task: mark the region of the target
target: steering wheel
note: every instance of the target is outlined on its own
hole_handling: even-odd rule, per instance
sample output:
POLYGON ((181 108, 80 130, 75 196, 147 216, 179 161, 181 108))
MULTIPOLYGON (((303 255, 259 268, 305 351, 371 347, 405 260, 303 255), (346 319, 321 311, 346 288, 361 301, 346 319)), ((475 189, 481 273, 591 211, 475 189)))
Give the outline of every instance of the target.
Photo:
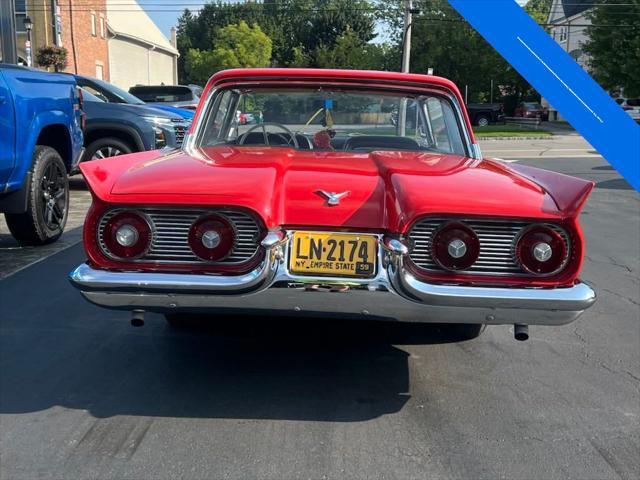
POLYGON ((287 144, 293 143, 294 147, 299 150, 299 145, 296 138, 295 134, 285 126, 281 124, 274 122, 266 122, 259 124, 257 124, 249 128, 240 138, 238 142, 239 145, 244 145, 248 135, 255 130, 262 127, 265 145, 270 146, 268 134, 266 127, 271 126, 277 127, 285 131, 289 136, 290 140, 287 144))

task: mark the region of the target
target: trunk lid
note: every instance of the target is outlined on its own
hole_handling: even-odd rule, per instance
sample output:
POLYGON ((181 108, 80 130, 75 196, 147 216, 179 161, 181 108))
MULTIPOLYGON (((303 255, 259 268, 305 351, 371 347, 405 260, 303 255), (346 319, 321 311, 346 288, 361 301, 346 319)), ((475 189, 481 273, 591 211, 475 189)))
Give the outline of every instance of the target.
POLYGON ((100 161, 83 164, 82 170, 96 195, 105 201, 123 204, 225 205, 251 209, 262 217, 268 228, 282 226, 404 231, 416 217, 428 214, 488 215, 497 217, 554 218, 562 215, 552 198, 534 181, 509 169, 499 162, 475 160, 460 156, 423 152, 374 152, 370 153, 297 151, 288 148, 242 147, 219 146, 206 148, 192 153, 177 152, 161 155, 156 152, 110 158, 108 168, 100 161), (326 194, 342 194, 336 205, 330 205, 326 194))

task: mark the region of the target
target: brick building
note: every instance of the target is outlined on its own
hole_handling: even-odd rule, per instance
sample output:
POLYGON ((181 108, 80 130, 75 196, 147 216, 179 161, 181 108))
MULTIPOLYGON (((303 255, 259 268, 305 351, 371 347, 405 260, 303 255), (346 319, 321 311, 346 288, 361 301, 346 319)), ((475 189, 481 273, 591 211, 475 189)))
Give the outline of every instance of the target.
POLYGON ((0 0, 0 2, 13 1, 15 6, 17 52, 20 63, 27 63, 28 54, 27 47, 28 34, 25 28, 25 19, 29 19, 32 26, 30 33, 32 59, 39 48, 48 45, 64 46, 68 53, 66 72, 104 79, 126 89, 135 84, 177 84, 177 60, 179 55, 174 38, 168 39, 135 0, 0 0))
POLYGON ((17 44, 18 56, 23 63, 26 58, 26 46, 27 34, 23 27, 25 18, 29 18, 32 24, 31 39, 32 56, 40 48, 47 45, 57 45, 66 48, 68 53, 68 65, 65 71, 109 80, 109 64, 107 23, 106 12, 106 0, 13 0, 16 6, 17 44))
POLYGON ((95 77, 109 81, 109 60, 106 11, 106 0, 57 0, 61 26, 61 37, 62 45, 68 50, 68 66, 66 71, 83 75, 95 77))

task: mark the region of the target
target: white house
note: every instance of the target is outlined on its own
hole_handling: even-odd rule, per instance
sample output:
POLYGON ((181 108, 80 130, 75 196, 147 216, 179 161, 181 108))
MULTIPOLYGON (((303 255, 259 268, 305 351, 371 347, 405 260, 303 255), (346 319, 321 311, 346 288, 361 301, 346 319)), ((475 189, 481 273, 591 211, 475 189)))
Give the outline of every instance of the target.
POLYGON ((139 84, 144 85, 157 85, 161 84, 170 85, 177 84, 177 61, 179 54, 177 50, 135 0, 107 0, 107 15, 110 81, 116 85, 126 90, 132 86, 139 84))
MULTIPOLYGON (((593 0, 553 0, 550 11, 549 17, 547 23, 551 24, 550 29, 550 33, 559 45, 566 51, 587 71, 589 58, 583 50, 583 45, 588 39, 586 31, 591 22, 587 15, 594 2, 593 0)), ((560 114, 543 97, 542 102, 543 106, 549 107, 549 116, 550 120, 563 120, 560 114)))

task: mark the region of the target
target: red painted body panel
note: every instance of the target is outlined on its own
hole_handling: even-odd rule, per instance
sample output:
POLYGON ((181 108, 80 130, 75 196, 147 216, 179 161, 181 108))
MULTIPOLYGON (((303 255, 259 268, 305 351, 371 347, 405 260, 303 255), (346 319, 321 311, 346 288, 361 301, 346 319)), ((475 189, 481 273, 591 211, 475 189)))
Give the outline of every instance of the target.
MULTIPOLYGON (((95 223, 101 211, 109 205, 198 206, 235 207, 249 210, 262 220, 267 229, 283 227, 387 232, 398 235, 405 234, 416 219, 428 215, 525 219, 533 221, 553 221, 563 225, 573 238, 573 258, 565 271, 553 278, 475 277, 450 273, 434 275, 416 270, 416 275, 434 281, 502 283, 548 286, 571 284, 578 276, 583 261, 583 240, 577 217, 593 186, 591 182, 530 167, 429 152, 398 152, 380 151, 371 153, 303 151, 282 147, 248 146, 218 146, 185 152, 146 152, 84 163, 80 167, 96 199, 85 226, 85 244, 92 264, 105 268, 118 268, 118 262, 107 262, 95 244, 95 223), (319 191, 350 192, 337 206, 329 206, 319 191)), ((304 79, 340 79, 383 82, 399 82, 408 86, 419 84, 447 89, 462 101, 459 92, 450 81, 436 77, 378 72, 291 69, 251 69, 222 72, 211 78, 206 91, 221 83, 246 81, 260 77, 273 81, 280 77, 304 79)))
MULTIPOLYGON (((460 156, 418 152, 384 152, 362 153, 298 151, 280 147, 233 147, 223 146, 204 149, 189 155, 185 153, 156 154, 150 153, 129 155, 82 164, 81 168, 95 194, 105 202, 123 204, 225 205, 247 208, 257 213, 269 228, 294 225, 378 229, 401 233, 419 216, 437 214, 549 219, 562 219, 576 214, 575 205, 564 202, 559 207, 551 195, 539 185, 497 162, 473 160, 460 156), (318 193, 319 189, 337 192, 350 191, 338 206, 326 207, 326 199, 318 193)), ((572 179, 582 191, 588 183, 572 179)), ((560 189, 562 195, 571 195, 571 191, 560 189)))

